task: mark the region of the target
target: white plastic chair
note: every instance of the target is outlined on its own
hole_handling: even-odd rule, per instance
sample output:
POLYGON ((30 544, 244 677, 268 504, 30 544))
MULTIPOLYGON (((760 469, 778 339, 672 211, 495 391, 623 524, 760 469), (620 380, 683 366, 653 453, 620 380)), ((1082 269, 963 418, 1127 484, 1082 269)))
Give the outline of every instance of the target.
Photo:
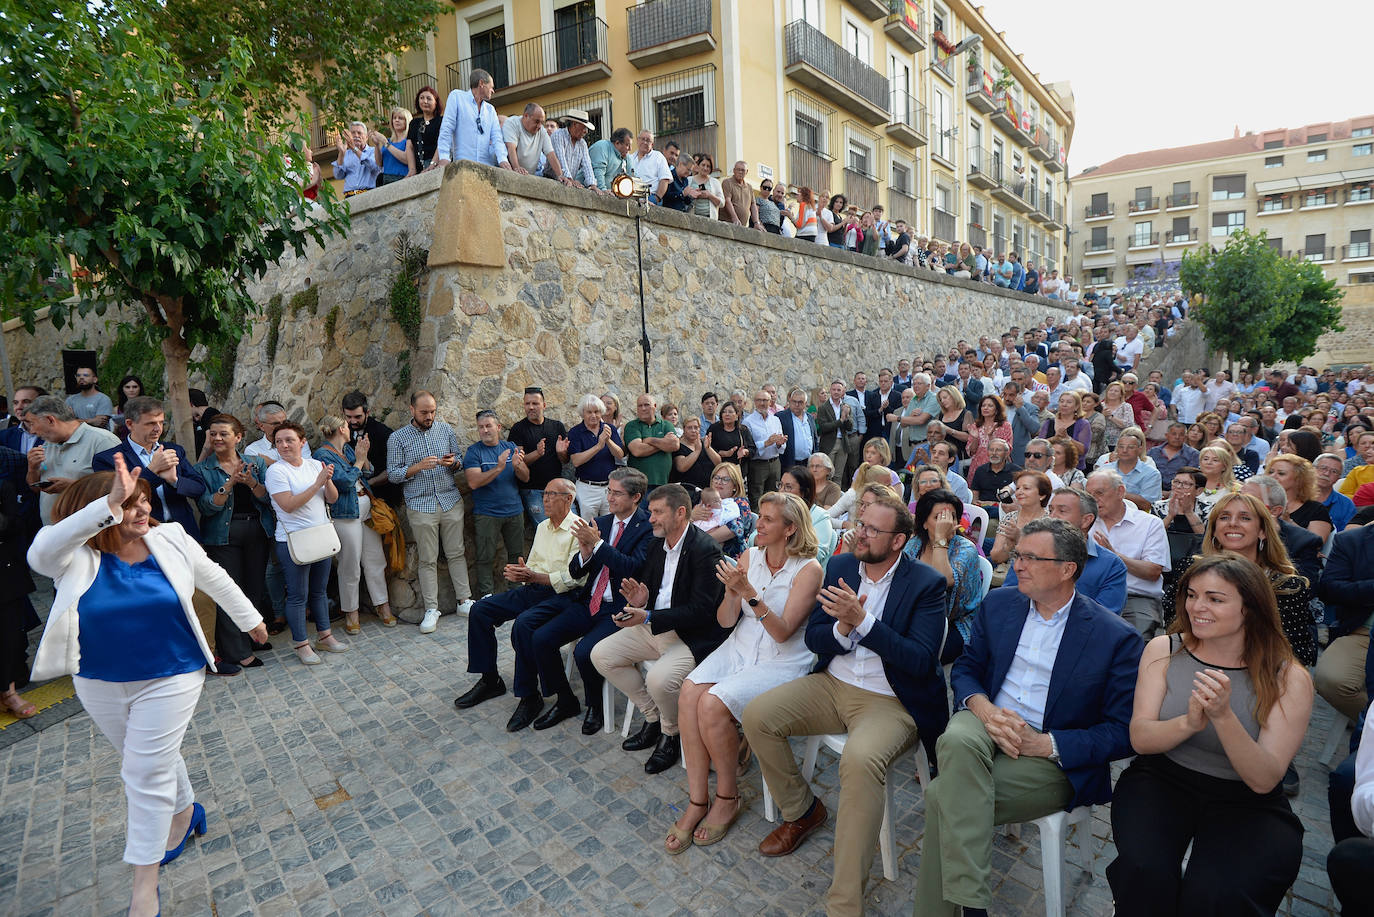
MULTIPOLYGON (((611 733, 615 732, 615 708, 613 700, 613 689, 609 681, 603 680, 602 698, 603 716, 603 733, 611 733)), ((565 675, 570 681, 574 670, 574 658, 573 653, 570 648, 565 655, 565 675)))
POLYGON ((991 588, 994 571, 993 565, 989 559, 984 556, 980 555, 978 557, 979 565, 982 577, 980 601, 985 598, 991 588))
MULTIPOLYGON (((1079 846, 1089 853, 1089 864, 1096 858, 1096 840, 1091 830, 1091 806, 1082 806, 1068 811, 1058 811, 1037 819, 1031 822, 1039 829, 1041 850, 1043 884, 1047 917, 1065 917, 1064 873, 1064 850, 1068 830, 1076 826, 1079 830, 1079 846), (1087 845, 1083 844, 1085 832, 1087 845)), ((1018 837, 1017 825, 1006 825, 1008 836, 1018 837)))
POLYGON ((964 508, 970 518, 970 535, 976 527, 977 533, 976 539, 969 539, 974 541, 975 547, 981 546, 982 541, 988 537, 989 517, 986 509, 973 503, 965 503, 964 508))

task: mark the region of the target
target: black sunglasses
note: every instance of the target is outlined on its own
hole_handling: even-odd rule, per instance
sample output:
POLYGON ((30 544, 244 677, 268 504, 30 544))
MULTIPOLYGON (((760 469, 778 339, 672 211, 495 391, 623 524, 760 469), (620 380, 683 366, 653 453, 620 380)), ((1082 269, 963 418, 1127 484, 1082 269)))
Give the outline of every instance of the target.
POLYGON ((484 135, 484 129, 481 118, 481 102, 479 99, 477 107, 477 113, 475 119, 476 128, 479 134, 480 135, 484 135))

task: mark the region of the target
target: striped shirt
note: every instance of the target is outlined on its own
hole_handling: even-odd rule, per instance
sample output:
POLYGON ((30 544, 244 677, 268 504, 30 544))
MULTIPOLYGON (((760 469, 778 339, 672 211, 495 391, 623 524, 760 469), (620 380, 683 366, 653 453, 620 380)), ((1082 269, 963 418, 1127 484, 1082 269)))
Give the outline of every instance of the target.
POLYGON ((443 421, 434 421, 429 430, 421 431, 413 422, 393 432, 388 441, 387 456, 387 474, 391 482, 403 485, 403 493, 407 509, 431 513, 450 510, 462 498, 454 480, 454 473, 461 473, 460 463, 456 462, 450 467, 440 465, 432 469, 418 471, 415 475, 407 479, 406 472, 410 466, 429 456, 459 455, 461 451, 456 435, 451 427, 443 421))
MULTIPOLYGON (((574 179, 591 188, 597 188, 597 180, 590 158, 585 138, 574 143, 566 127, 555 131, 552 137, 552 145, 564 176, 574 179)), ((551 172, 546 166, 546 177, 552 177, 551 172)))

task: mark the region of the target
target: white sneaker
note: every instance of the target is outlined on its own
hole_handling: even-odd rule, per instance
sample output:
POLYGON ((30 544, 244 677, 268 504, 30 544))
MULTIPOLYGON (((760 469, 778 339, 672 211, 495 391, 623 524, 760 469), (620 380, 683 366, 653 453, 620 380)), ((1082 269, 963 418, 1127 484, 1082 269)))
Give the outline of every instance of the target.
POLYGON ((456 608, 456 613, 465 616, 469 615, 475 603, 471 598, 458 604, 456 608))
POLYGON ((419 627, 421 634, 429 634, 436 631, 440 613, 437 609, 428 609, 424 615, 419 627))

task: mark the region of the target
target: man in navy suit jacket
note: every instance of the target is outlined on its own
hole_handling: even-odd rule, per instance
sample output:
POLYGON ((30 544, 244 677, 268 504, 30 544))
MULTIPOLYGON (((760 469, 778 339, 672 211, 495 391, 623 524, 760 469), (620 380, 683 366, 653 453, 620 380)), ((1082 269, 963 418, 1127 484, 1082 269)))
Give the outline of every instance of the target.
POLYGON ((948 721, 948 704, 939 657, 946 625, 944 576, 901 553, 914 525, 903 502, 887 495, 865 508, 852 554, 836 555, 827 566, 824 585, 806 627, 805 642, 819 657, 814 673, 764 693, 747 705, 741 722, 773 798, 778 801, 784 821, 758 847, 766 857, 789 854, 827 819, 826 808, 799 773, 787 739, 794 735, 849 733, 842 760, 832 882, 826 897, 827 915, 862 915, 865 887, 884 810, 884 784, 890 764, 919 739, 932 743, 948 721))
POLYGON ((537 720, 534 728, 547 728, 563 717, 554 713, 573 696, 560 653, 562 647, 577 639, 573 654, 583 682, 586 710, 581 732, 589 736, 601 730, 604 724, 600 697, 604 680, 590 660, 591 649, 601 640, 618 630, 612 616, 622 610, 626 602, 619 589, 623 578, 637 574, 643 563, 653 535, 647 512, 640 506, 648 487, 646 475, 636 469, 619 468, 610 473, 606 494, 611 513, 597 518, 594 524, 575 519, 572 530, 580 546, 569 562, 569 573, 576 578, 586 577, 583 589, 527 610, 516 619, 510 636, 517 655, 533 659, 543 695, 561 698, 549 715, 552 722, 537 720), (593 592, 600 587, 599 599, 593 592))
POLYGON ((180 523, 193 538, 199 539, 200 534, 192 506, 206 489, 204 481, 180 445, 159 442, 164 429, 165 414, 161 402, 151 397, 141 396, 129 400, 125 406, 126 423, 130 432, 129 438, 115 447, 96 454, 92 460, 92 471, 111 471, 114 467, 113 457, 117 452, 124 456, 126 467, 139 469, 140 477, 149 482, 153 492, 151 514, 156 520, 180 523))
POLYGON ((785 470, 795 465, 805 465, 809 460, 811 454, 819 450, 820 433, 815 417, 807 412, 808 394, 798 387, 789 391, 787 407, 776 415, 780 422, 783 432, 787 439, 781 458, 781 470, 785 470), (798 428, 804 429, 804 435, 798 436, 798 428))
POLYGON ((957 711, 938 744, 940 771, 925 792, 926 830, 916 887, 915 917, 985 913, 991 901, 989 888, 991 837, 996 823, 1029 821, 1060 810, 1108 802, 1111 797, 1109 762, 1132 754, 1129 731, 1142 639, 1131 625, 1074 589, 1087 557, 1086 539, 1077 527, 1061 519, 1043 518, 1026 524, 1012 558, 1019 577, 1018 588, 991 591, 975 619, 966 651, 954 662, 951 678, 957 711))

